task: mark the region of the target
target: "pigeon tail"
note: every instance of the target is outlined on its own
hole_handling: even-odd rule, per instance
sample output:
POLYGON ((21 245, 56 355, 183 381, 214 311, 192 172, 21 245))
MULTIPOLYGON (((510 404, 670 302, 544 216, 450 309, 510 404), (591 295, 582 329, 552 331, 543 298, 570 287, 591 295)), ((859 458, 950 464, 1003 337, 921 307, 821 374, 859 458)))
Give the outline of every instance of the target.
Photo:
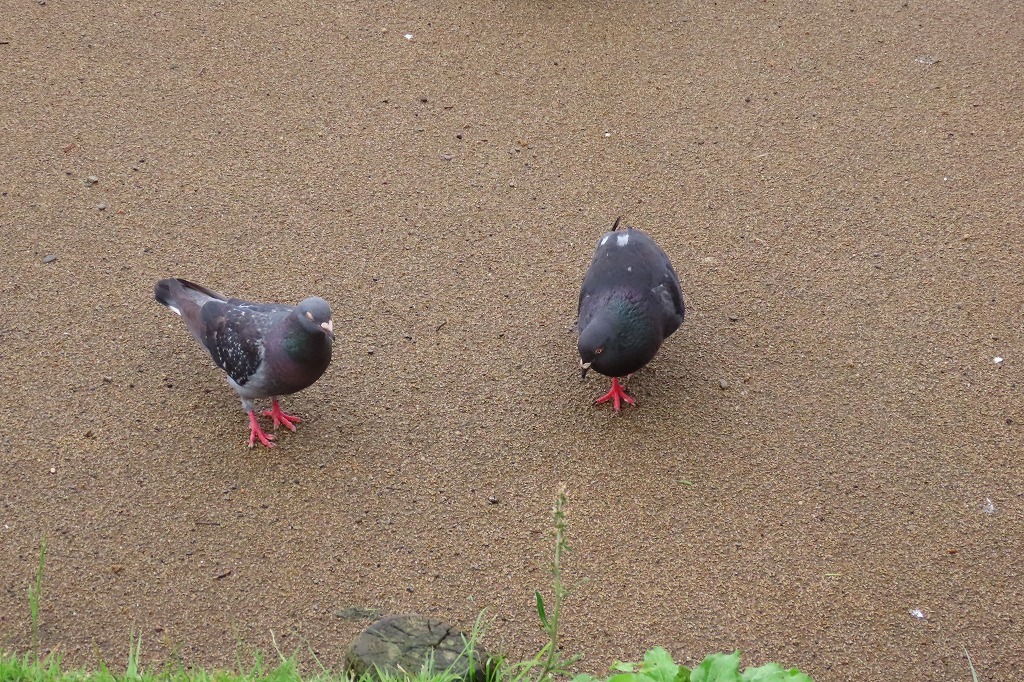
POLYGON ((154 296, 157 301, 180 315, 182 303, 187 300, 201 307, 210 300, 216 300, 227 301, 226 297, 202 286, 181 278, 170 278, 160 280, 155 284, 154 296))
POLYGON ((204 325, 201 311, 204 305, 212 300, 227 301, 226 297, 212 290, 184 279, 176 278, 161 279, 155 284, 154 296, 157 301, 182 317, 190 333, 201 345, 205 346, 204 335, 204 325))

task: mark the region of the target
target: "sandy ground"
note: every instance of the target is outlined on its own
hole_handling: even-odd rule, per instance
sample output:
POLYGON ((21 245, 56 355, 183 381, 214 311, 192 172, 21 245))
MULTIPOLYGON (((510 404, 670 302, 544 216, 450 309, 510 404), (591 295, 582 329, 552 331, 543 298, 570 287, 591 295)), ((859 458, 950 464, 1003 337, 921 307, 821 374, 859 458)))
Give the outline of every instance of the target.
POLYGON ((794 663, 820 679, 968 679, 965 646, 986 680, 1024 679, 1024 466, 1022 459, 1024 24, 1005 2, 422 2, 405 6, 371 2, 90 2, 9 0, 0 23, 0 231, 0 378, 6 394, 0 452, 0 646, 24 652, 31 645, 27 593, 43 532, 50 542, 42 610, 41 642, 74 664, 124 660, 131 626, 144 632, 144 661, 232 665, 238 642, 290 651, 307 644, 331 665, 363 622, 335 615, 352 606, 429 614, 466 627, 484 607, 496 620, 484 643, 523 656, 541 644, 531 593, 547 585, 548 514, 560 481, 570 496, 570 580, 585 581, 565 607, 565 649, 586 653, 581 669, 596 672, 660 643, 683 661, 739 647, 749 663, 794 663), (181 275, 236 296, 293 302, 313 293, 332 301, 339 336, 331 369, 317 385, 283 404, 309 419, 274 450, 249 451, 239 402, 175 317, 151 300, 154 280, 181 275), (590 405, 608 379, 577 377, 573 325, 578 287, 597 239, 618 214, 657 237, 679 270, 691 315, 654 362, 629 383, 641 405, 618 416, 590 405))

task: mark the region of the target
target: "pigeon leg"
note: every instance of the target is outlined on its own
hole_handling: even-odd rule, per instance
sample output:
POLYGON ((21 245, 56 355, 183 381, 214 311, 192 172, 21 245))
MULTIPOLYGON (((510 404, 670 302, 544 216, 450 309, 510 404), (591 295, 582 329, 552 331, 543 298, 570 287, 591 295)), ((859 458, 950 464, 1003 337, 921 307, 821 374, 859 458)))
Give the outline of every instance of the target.
POLYGON ((294 432, 296 428, 295 424, 299 423, 303 420, 295 415, 291 415, 283 412, 276 398, 272 398, 272 409, 263 411, 261 415, 272 417, 275 429, 282 425, 294 432))
POLYGON ((619 383, 617 378, 613 378, 611 389, 604 395, 598 398, 594 402, 595 405, 601 404, 610 400, 613 404, 614 411, 618 412, 623 401, 631 405, 636 405, 635 399, 626 394, 624 387, 619 383))
POLYGON ((255 447, 255 441, 258 439, 261 444, 267 447, 275 447, 271 441, 275 439, 272 434, 267 434, 263 431, 258 422, 254 411, 248 411, 248 415, 250 423, 250 433, 249 444, 250 448, 255 447))

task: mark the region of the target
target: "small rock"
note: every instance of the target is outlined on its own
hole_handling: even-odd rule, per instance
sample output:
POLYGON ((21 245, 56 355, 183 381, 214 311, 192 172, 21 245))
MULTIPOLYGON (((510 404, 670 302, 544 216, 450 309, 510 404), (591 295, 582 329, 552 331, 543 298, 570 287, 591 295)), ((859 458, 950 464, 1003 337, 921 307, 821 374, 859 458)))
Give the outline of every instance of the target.
POLYGON ((99 203, 101 204, 97 204, 96 209, 100 211, 104 211, 108 208, 106 203, 99 203))
POLYGON ((113 378, 110 376, 103 376, 102 379, 103 383, 108 383, 108 384, 113 382, 113 378))
POLYGON ((499 503, 499 499, 497 497, 493 496, 489 496, 487 502, 492 505, 496 505, 499 503))
POLYGON ((723 378, 718 379, 718 384, 721 389, 724 390, 728 389, 730 386, 730 382, 723 378))
POLYGON ((443 154, 442 153, 441 158, 446 161, 450 161, 453 160, 454 156, 450 154, 443 154))
POLYGON ((48 264, 56 261, 58 258, 57 256, 50 254, 52 255, 47 255, 43 257, 41 262, 44 264, 48 264))
POLYGON ((739 321, 739 316, 734 314, 729 314, 728 318, 730 322, 735 322, 739 321))
POLYGON ((85 184, 91 186, 96 184, 99 182, 99 178, 94 175, 90 175, 85 179, 85 184))
POLYGON ((367 674, 380 680, 381 673, 404 677, 411 671, 421 671, 428 662, 433 664, 433 671, 444 671, 447 679, 469 682, 485 682, 494 663, 489 654, 477 646, 467 652, 468 636, 442 621, 413 614, 386 617, 372 624, 352 640, 347 653, 346 667, 357 677, 367 674))

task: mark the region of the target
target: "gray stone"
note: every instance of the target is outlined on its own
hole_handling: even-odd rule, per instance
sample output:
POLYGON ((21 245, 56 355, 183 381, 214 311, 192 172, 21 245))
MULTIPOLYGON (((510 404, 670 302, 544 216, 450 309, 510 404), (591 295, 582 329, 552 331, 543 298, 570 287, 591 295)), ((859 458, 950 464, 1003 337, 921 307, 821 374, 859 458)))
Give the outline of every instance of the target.
POLYGON ((378 671, 401 675, 414 675, 432 660, 433 670, 438 672, 447 670, 458 679, 467 682, 484 682, 488 679, 487 668, 491 663, 489 655, 479 648, 467 652, 469 639, 465 634, 442 621, 414 614, 406 614, 386 617, 375 622, 354 638, 348 649, 346 667, 356 678, 366 673, 379 678, 378 671))

